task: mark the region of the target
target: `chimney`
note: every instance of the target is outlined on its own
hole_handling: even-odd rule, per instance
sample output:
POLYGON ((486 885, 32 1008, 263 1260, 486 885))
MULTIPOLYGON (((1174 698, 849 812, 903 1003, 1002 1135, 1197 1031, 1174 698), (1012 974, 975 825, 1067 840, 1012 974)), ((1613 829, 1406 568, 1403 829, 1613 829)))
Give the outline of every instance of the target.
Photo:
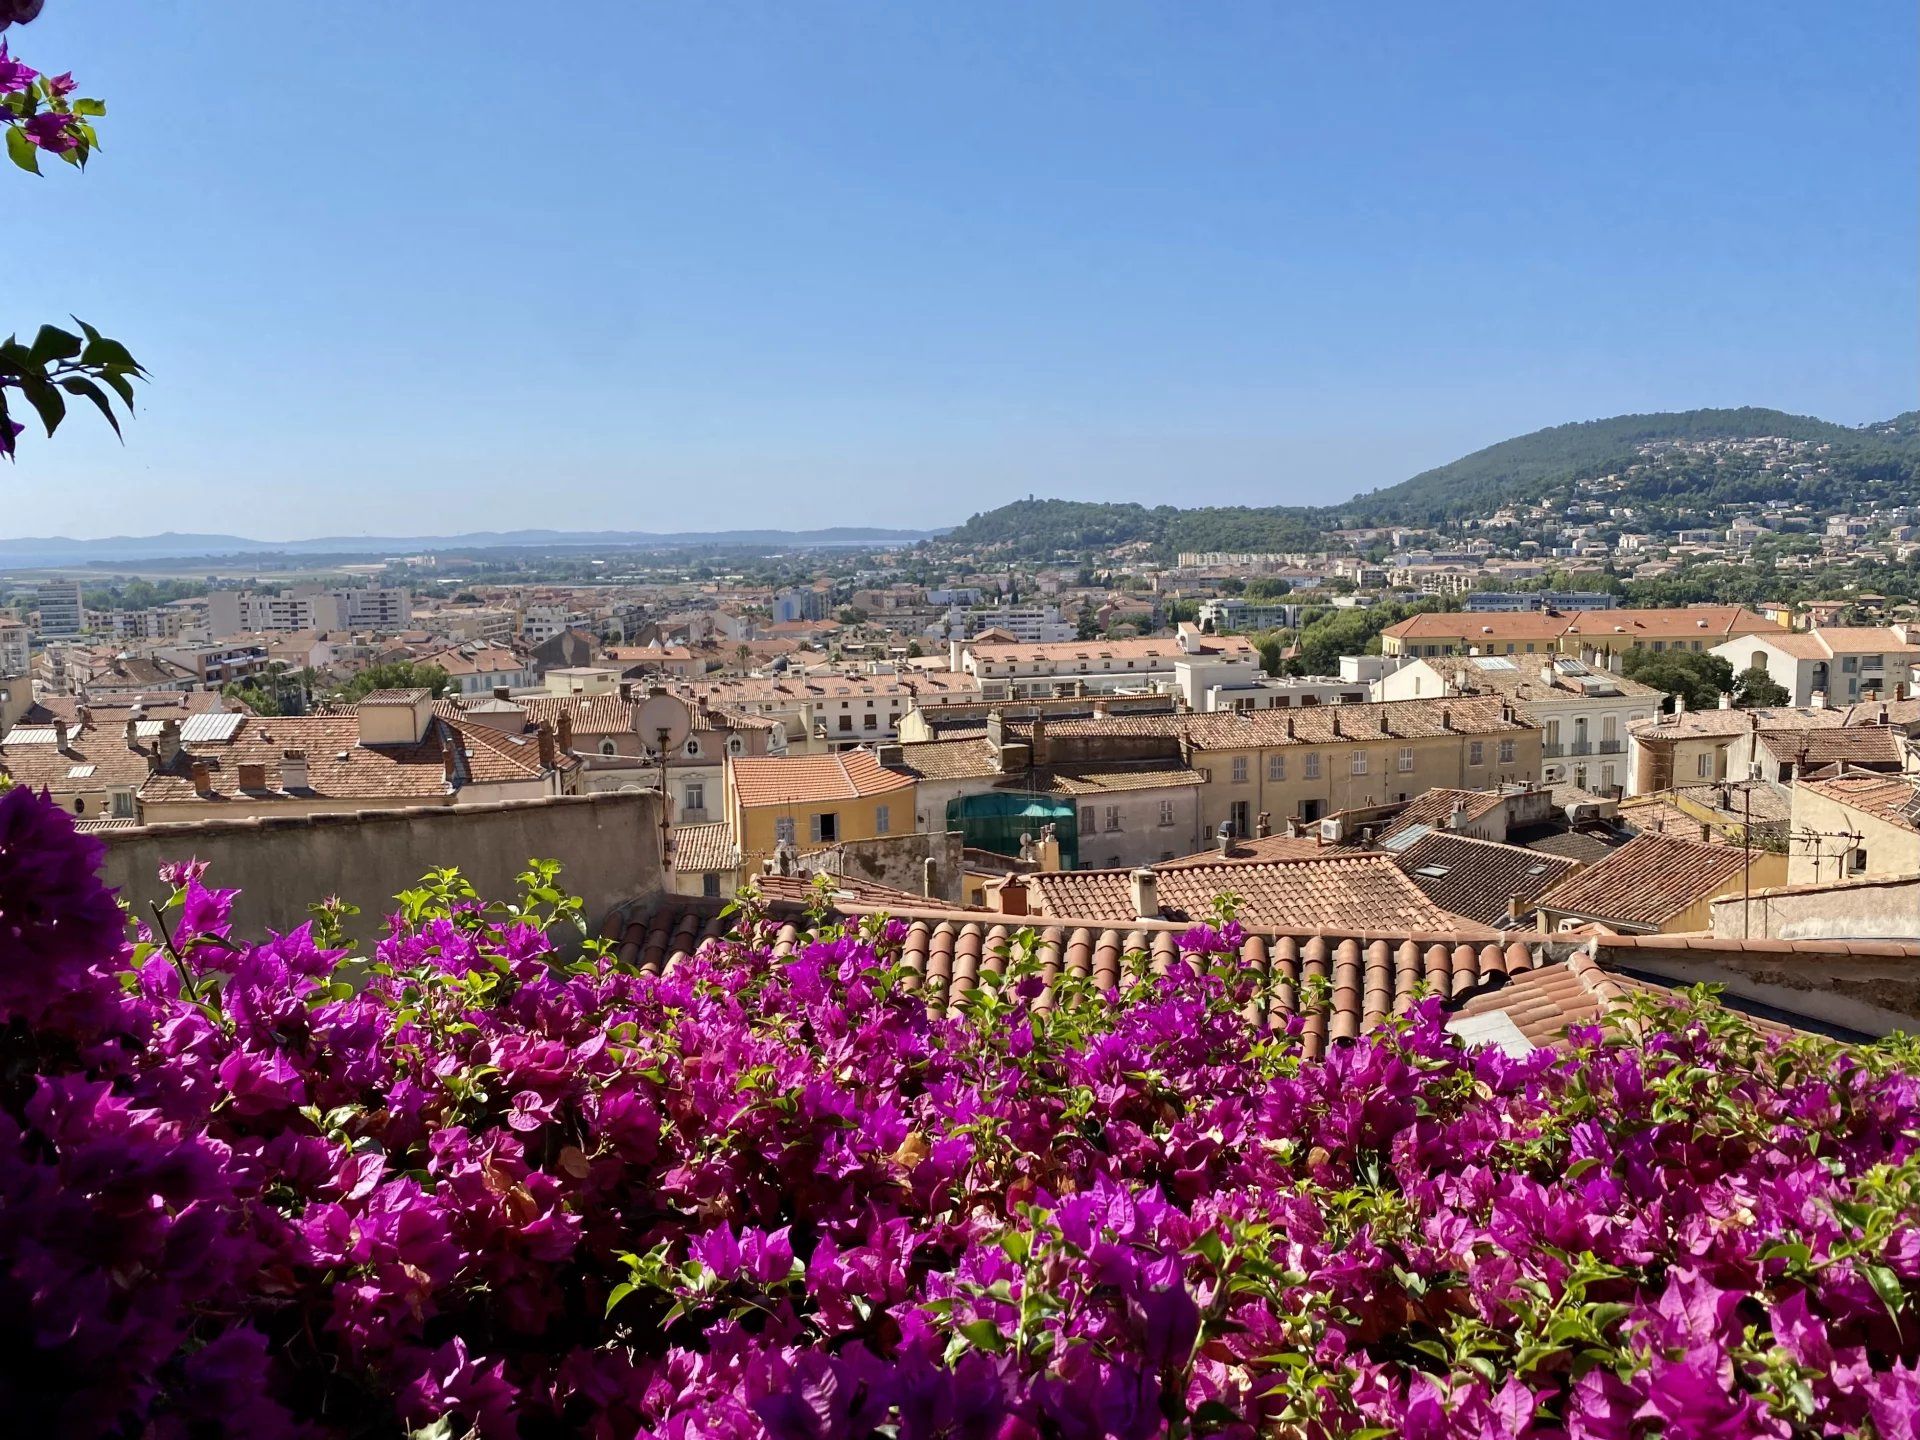
POLYGON ((618 684, 618 692, 621 702, 631 703, 633 696, 633 686, 631 680, 621 680, 618 684))
POLYGON ((1044 766, 1048 759, 1048 750, 1043 716, 1037 713, 1031 719, 1029 749, 1032 764, 1036 766, 1044 766))
POLYGON ((451 788, 456 784, 458 771, 458 758, 457 741, 450 737, 442 749, 444 784, 451 788))
POLYGON ((1296 738, 1295 718, 1290 714, 1285 719, 1285 736, 1290 741, 1296 738))
POLYGON ((1687 712, 1687 701, 1684 694, 1676 694, 1674 698, 1674 708, 1673 712, 1676 717, 1684 716, 1687 712))
POLYGON ((1230 822, 1223 821, 1216 832, 1218 851, 1223 856, 1229 855, 1233 841, 1233 828, 1230 822))
POLYGON ((1902 701, 1908 698, 1908 684, 1904 681, 1899 681, 1895 683, 1894 692, 1894 699, 1897 701, 1902 701))
POLYGON ((1135 914, 1138 919, 1160 919, 1157 898, 1157 876, 1151 868, 1143 866, 1132 871, 1131 878, 1131 891, 1135 914))
POLYGON ((206 797, 212 793, 211 774, 209 767, 204 761, 194 760, 191 769, 192 780, 197 796, 206 797))
POLYGON ((987 885, 989 906, 1001 913, 1011 915, 1024 915, 1029 913, 1029 892, 1025 881, 1017 875, 1010 875, 987 885))
POLYGON ((565 753, 571 753, 573 748, 573 724, 570 714, 564 711, 557 717, 556 728, 556 737, 559 750, 565 753))
POLYGON ((1285 822, 1284 833, 1287 838, 1300 838, 1300 823, 1298 819, 1290 816, 1285 822))
POLYGON ((1457 800, 1449 812, 1446 823, 1446 829, 1456 832, 1463 830, 1468 821, 1468 816, 1466 808, 1463 802, 1457 800))
POLYGON ((1733 695, 1729 692, 1721 692, 1718 701, 1718 708, 1722 710, 1730 710, 1733 706, 1733 695))
POLYGON ((154 748, 162 765, 170 765, 178 756, 181 750, 180 729, 177 721, 170 718, 162 722, 162 727, 154 748))
POLYGON ((53 723, 54 732, 57 750, 64 752, 68 750, 70 742, 68 727, 64 719, 56 718, 53 723))
POLYGON ((1825 711, 1828 707, 1828 696, 1825 690, 1814 690, 1810 696, 1811 709, 1825 711))
POLYGON ((138 736, 138 720, 129 717, 125 725, 125 741, 127 748, 132 749, 137 748, 138 736))
POLYGON ((544 771, 556 768, 557 758, 553 728, 544 721, 537 726, 537 738, 540 762, 544 771))
POLYGON ((1379 714, 1379 728, 1380 732, 1383 736, 1391 734, 1387 710, 1383 708, 1379 714))
POLYGON ((1109 718, 1109 705, 1103 697, 1094 701, 1092 708, 1092 715, 1094 719, 1103 720, 1109 718))
POLYGON ((308 789, 307 755, 304 749, 288 749, 283 751, 281 759, 281 788, 286 791, 308 789))
POLYGON ((1557 673, 1552 660, 1547 658, 1540 667, 1540 678, 1542 683, 1550 688, 1557 684, 1557 673))
POLYGON ((1513 892, 1508 899, 1507 914, 1510 925, 1517 928, 1522 921, 1523 897, 1519 892, 1513 892))
POLYGON ((1343 738, 1340 715, 1337 708, 1333 710, 1332 719, 1332 733, 1335 738, 1343 738))
POLYGON ((1267 838, 1272 834, 1271 813, 1266 811, 1260 811, 1256 820, 1256 836, 1260 838, 1267 838))
POLYGON ((240 790, 248 792, 266 791, 266 765, 255 762, 243 762, 237 766, 237 785, 240 790))
POLYGON ((1446 731, 1451 731, 1453 727, 1452 722, 1451 711, 1449 707, 1442 707, 1440 714, 1440 720, 1441 728, 1446 731))

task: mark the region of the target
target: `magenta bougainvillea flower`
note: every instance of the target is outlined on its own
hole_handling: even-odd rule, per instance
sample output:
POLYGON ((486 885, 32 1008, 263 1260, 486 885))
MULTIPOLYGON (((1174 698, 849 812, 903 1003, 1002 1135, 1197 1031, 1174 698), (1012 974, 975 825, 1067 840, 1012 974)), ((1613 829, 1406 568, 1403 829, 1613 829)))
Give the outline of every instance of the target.
POLYGON ((132 937, 94 875, 98 849, 45 800, 18 788, 0 799, 0 1395, 12 1433, 69 1436, 671 1440, 1131 1440, 1175 1436, 1500 1440, 1912 1436, 1920 1422, 1920 1084, 1910 1041, 1863 1049, 1761 1036, 1706 998, 1646 1007, 1636 1037, 1587 1031, 1568 1052, 1517 1057, 1459 1047, 1434 1000, 1317 1062, 1267 1019, 1223 925, 1196 926, 1171 974, 1133 956, 1117 990, 1043 972, 1020 932, 999 971, 930 1008, 894 923, 825 926, 782 944, 748 904, 735 932, 659 977, 550 947, 551 901, 489 908, 443 875, 410 893, 371 954, 345 950, 326 918, 279 937, 238 934, 232 895, 194 864, 174 868, 175 900, 132 937))

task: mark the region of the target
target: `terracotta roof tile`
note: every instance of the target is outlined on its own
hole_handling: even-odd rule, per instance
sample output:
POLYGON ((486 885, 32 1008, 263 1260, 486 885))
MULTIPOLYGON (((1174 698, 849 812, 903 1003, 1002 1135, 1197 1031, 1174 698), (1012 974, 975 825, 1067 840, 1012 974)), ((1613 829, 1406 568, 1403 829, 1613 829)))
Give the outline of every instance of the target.
POLYGON ((741 864, 741 856, 728 825, 722 822, 675 826, 671 832, 673 869, 683 873, 722 872, 738 870, 741 864))
POLYGON ((1887 823, 1909 830, 1920 830, 1920 784, 1910 777, 1876 775, 1864 776, 1849 775, 1823 779, 1802 780, 1800 784, 1809 791, 1865 812, 1887 823))
POLYGON ((1521 916, 1531 922, 1534 899, 1578 867, 1578 862, 1511 845, 1437 831, 1422 836, 1396 855, 1399 868, 1437 904, 1451 913, 1495 927, 1509 926, 1510 903, 1518 898, 1521 916))
POLYGON ((749 808, 790 803, 810 803, 852 799, 913 788, 915 775, 881 765, 871 750, 855 749, 819 755, 735 758, 731 763, 734 787, 742 805, 749 808))
POLYGON ((1576 873, 1539 897, 1544 908, 1605 922, 1657 928, 1704 897, 1720 893, 1743 872, 1747 859, 1740 848, 1682 840, 1645 831, 1605 858, 1576 873))

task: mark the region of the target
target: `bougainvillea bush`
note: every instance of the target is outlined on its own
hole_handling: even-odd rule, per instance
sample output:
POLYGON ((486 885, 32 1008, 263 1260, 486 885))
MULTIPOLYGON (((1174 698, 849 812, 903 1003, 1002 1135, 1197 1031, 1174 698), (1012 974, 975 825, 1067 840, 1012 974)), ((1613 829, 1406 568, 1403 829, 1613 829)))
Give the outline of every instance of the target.
POLYGON ((10 1433, 39 1436, 854 1437, 1438 1436, 1913 1436, 1920 1403, 1920 1095, 1912 1052, 1761 1038, 1709 1003, 1647 1015, 1636 1040, 1585 1033, 1572 1053, 1517 1059, 1450 1041, 1432 1005, 1318 1063, 1260 1018, 1204 926, 1187 937, 1190 964, 1104 994, 1063 980, 1053 1005, 1024 953, 936 1019, 899 956, 898 924, 824 927, 778 957, 756 917, 661 978, 630 973, 595 948, 562 961, 545 936, 574 910, 539 866, 516 906, 485 906, 449 871, 406 894, 384 940, 357 957, 335 946, 337 909, 288 935, 246 941, 230 933, 231 896, 183 865, 174 900, 136 932, 94 878, 95 843, 20 788, 0 798, 0 1262, 0 1408, 10 1433))

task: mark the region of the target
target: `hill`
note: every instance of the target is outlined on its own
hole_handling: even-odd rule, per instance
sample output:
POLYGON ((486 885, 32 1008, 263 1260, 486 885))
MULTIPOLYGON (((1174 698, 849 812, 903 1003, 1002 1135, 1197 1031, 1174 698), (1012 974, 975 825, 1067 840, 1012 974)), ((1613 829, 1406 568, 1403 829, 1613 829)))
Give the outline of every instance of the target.
POLYGON ((1563 503, 1596 496, 1644 511, 1646 527, 1663 529, 1720 509, 1783 500, 1807 503, 1821 513, 1909 500, 1920 485, 1920 411, 1858 428, 1770 409, 1751 407, 1621 416, 1556 426, 1500 442, 1396 484, 1332 506, 1200 507, 1187 509, 1030 498, 974 516, 944 538, 963 547, 1000 547, 1020 556, 1082 551, 1145 541, 1165 551, 1315 549, 1329 529, 1395 525, 1425 527, 1489 516, 1508 503, 1563 503))

